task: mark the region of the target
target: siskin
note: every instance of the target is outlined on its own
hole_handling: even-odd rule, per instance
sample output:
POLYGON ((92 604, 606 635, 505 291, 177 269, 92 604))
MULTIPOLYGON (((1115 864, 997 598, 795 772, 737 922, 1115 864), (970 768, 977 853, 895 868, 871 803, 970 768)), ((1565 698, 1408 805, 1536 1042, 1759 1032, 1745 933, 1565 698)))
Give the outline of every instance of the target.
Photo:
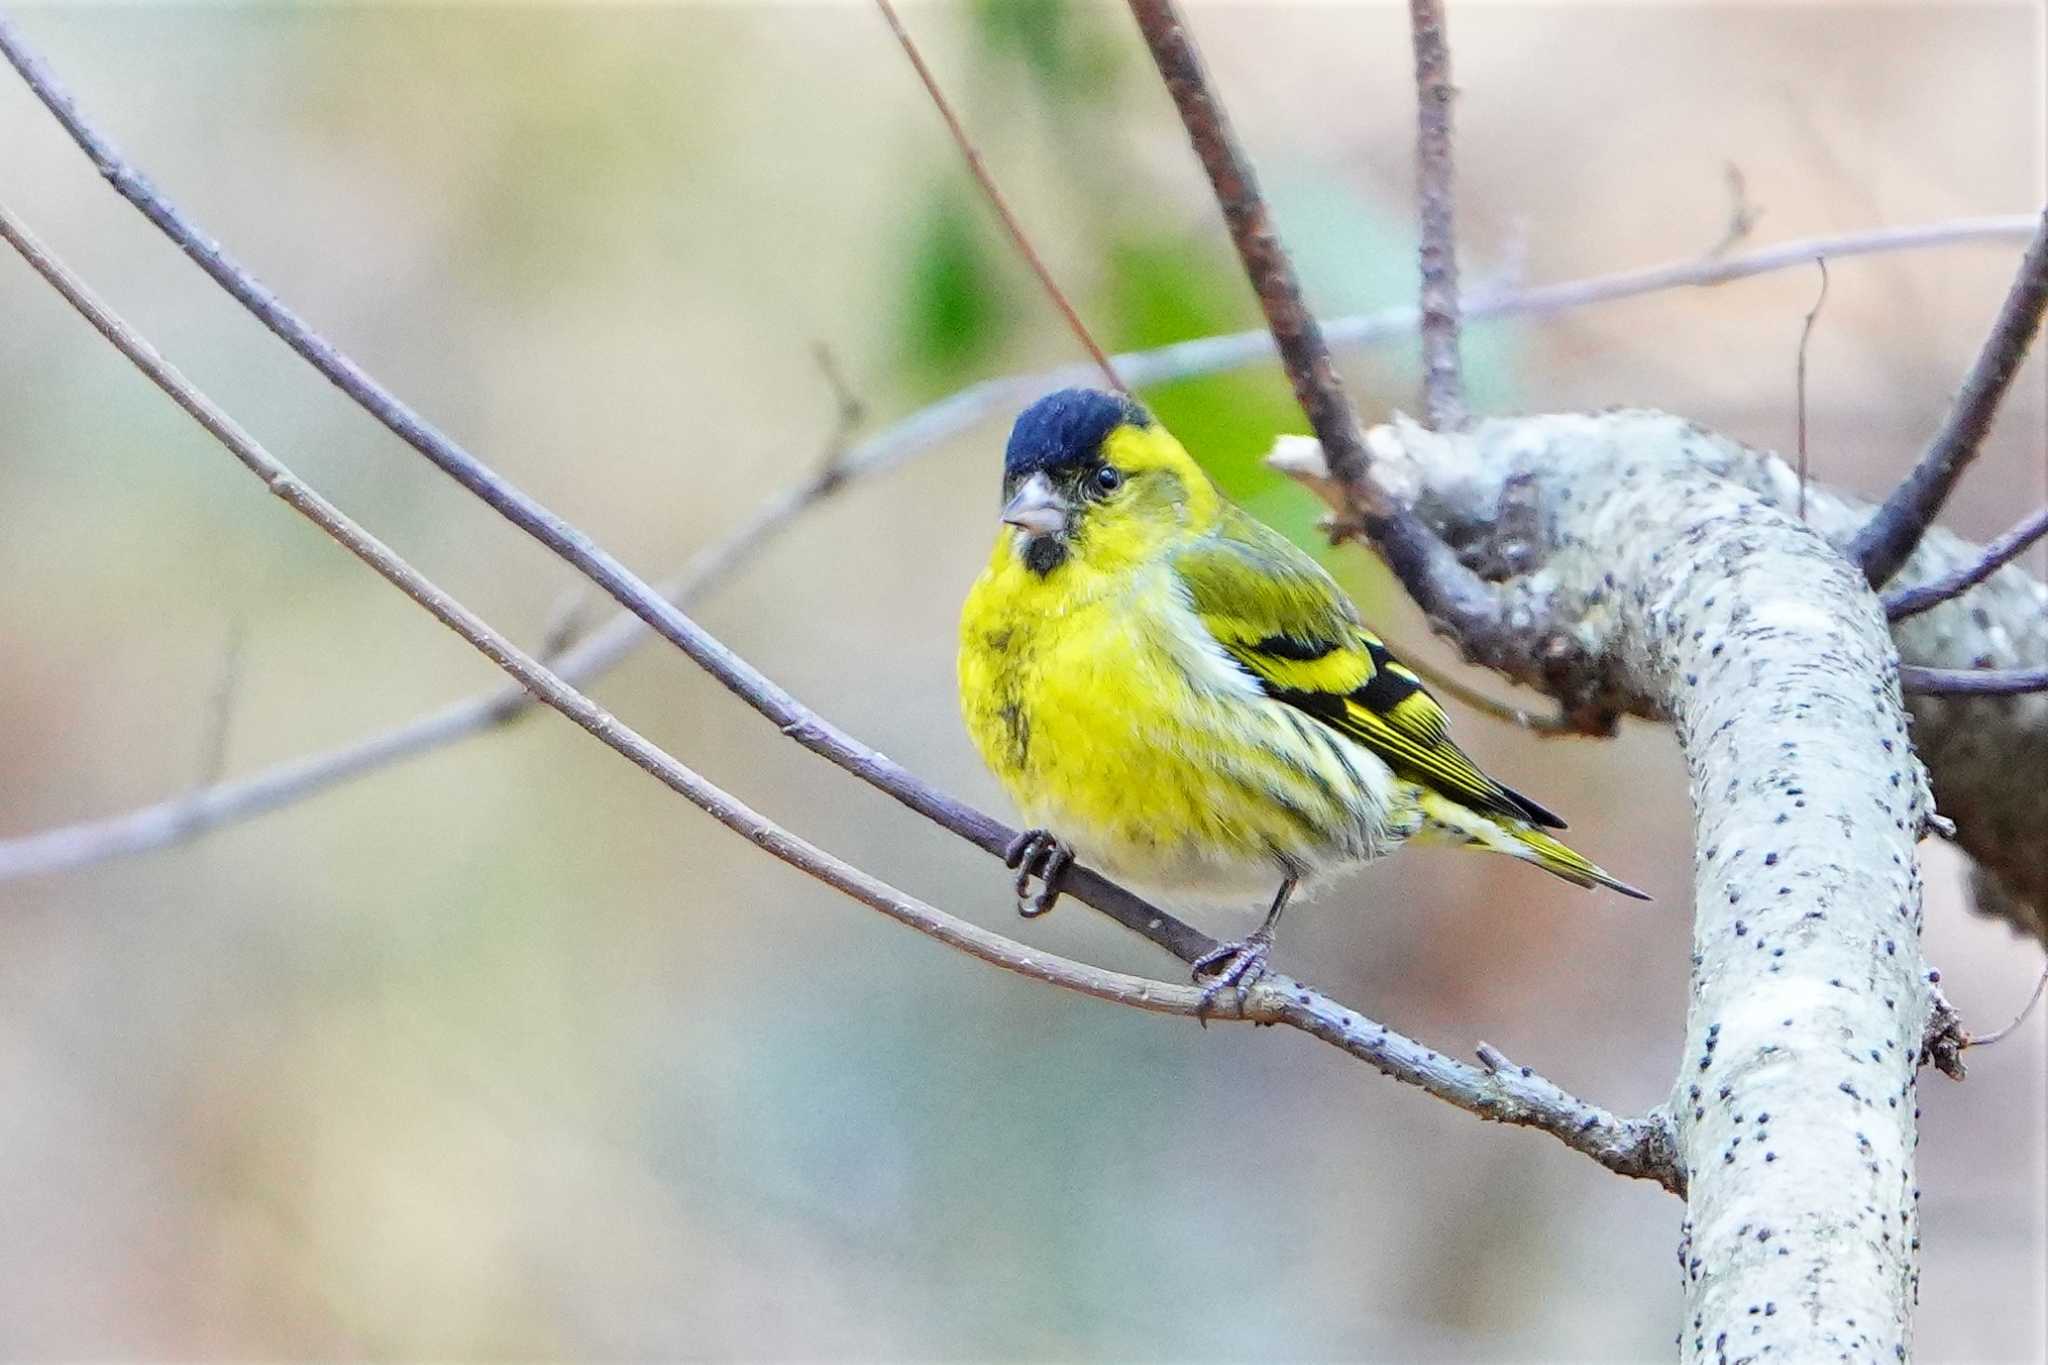
POLYGON ((1031 827, 1008 851, 1023 914, 1043 914, 1058 897, 1060 876, 1077 856, 1118 878, 1179 898, 1248 899, 1278 885, 1260 929, 1197 960, 1194 976, 1210 980, 1205 1005, 1225 986, 1242 992, 1261 975, 1282 909, 1303 880, 1383 855, 1406 842, 1438 842, 1500 851, 1577 884, 1648 899, 1543 831, 1565 825, 1544 807, 1485 776, 1448 736, 1444 710, 1372 632, 1328 574, 1296 546, 1225 499, 1176 438, 1129 397, 1071 388, 1037 401, 1017 418, 1005 454, 1002 531, 962 610, 959 679, 967 730, 1031 827), (1034 875, 1043 885, 1035 900, 1024 902, 1034 875))

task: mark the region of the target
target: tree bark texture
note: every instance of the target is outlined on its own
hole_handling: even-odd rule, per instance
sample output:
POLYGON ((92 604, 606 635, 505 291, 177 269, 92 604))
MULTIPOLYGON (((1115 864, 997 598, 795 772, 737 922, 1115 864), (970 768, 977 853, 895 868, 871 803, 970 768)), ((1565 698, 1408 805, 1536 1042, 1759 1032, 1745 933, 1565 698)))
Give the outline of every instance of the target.
MULTIPOLYGON (((1611 709, 1671 720, 1687 760, 1695 818, 1694 952, 1686 1047, 1670 1105, 1689 1190, 1682 1260, 1689 1302, 1681 1346, 1688 1361, 1900 1359, 1909 1347, 1915 1270, 1916 1073, 1932 995, 1919 950, 1921 888, 1914 848, 1934 819, 1928 780, 1910 742, 1892 637, 1877 598, 1836 548, 1860 525, 1863 510, 1822 489, 1808 489, 1808 523, 1797 519, 1798 480, 1783 462, 1663 413, 1618 412, 1484 421, 1463 433, 1432 433, 1404 420, 1369 433, 1374 475, 1506 594, 1509 621, 1595 671, 1566 683, 1611 709)), ((1957 801, 1999 801, 2014 775, 1976 771, 2000 739, 1971 734, 1974 699, 1917 704, 1914 737, 1950 774, 1957 801)), ((1990 604, 1964 601, 1899 624, 1928 662, 1958 663, 1958 643, 1976 636, 1973 658, 1999 629, 1990 604)), ((1906 572, 1924 577, 1969 555, 1959 540, 1934 536, 1906 572)), ((1300 441, 1275 452, 1281 468, 1314 474, 1314 444, 1300 441)), ((2023 596, 2026 584, 2005 581, 1993 602, 2023 596)), ((1997 714, 2012 717, 2044 702, 2019 698, 1997 714)))

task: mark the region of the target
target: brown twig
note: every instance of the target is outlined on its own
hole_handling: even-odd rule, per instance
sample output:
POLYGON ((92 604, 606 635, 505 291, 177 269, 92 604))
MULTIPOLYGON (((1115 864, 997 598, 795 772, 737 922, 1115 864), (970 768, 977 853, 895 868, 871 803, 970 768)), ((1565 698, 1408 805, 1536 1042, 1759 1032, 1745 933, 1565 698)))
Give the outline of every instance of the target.
POLYGON ((1013 211, 915 43, 889 0, 874 0, 878 8, 903 49, 976 180, 1014 244, 1069 327, 1109 383, 1115 390, 1128 391, 1108 356, 1093 337, 1026 234, 1017 215, 1013 211))
POLYGON ((1305 305, 1296 273, 1273 225, 1250 163, 1239 147, 1222 104, 1212 90, 1197 49, 1171 0, 1129 0, 1130 7, 1206 172, 1249 281, 1256 294, 1297 397, 1362 529, 1407 591, 1427 613, 1453 630, 1466 648, 1484 656, 1501 634, 1500 602, 1495 594, 1407 509, 1371 480, 1360 423, 1335 371, 1320 327, 1305 305))
POLYGON ((1461 357, 1452 139, 1452 107, 1456 92, 1451 80, 1445 18, 1441 0, 1409 0, 1418 108, 1416 155, 1420 235, 1420 302, 1423 363, 1424 407, 1430 429, 1459 430, 1468 423, 1461 357))
POLYGON ((2048 691, 2048 668, 2024 669, 1958 669, 1908 665, 1900 665, 1900 681, 1903 691, 1925 695, 1973 696, 2009 696, 2048 691))
POLYGON ((1916 586, 1893 590, 1882 598, 1889 620, 1896 621, 1908 618, 1954 598, 1983 581, 2048 533, 2048 507, 2043 507, 1984 547, 1977 559, 1952 573, 1916 586))
MULTIPOLYGON (((948 915, 790 834, 705 780, 590 701, 442 591, 292 474, 110 310, 0 205, 0 235, 115 346, 277 495, 515 678, 528 691, 728 827, 780 859, 905 924, 999 967, 1096 997, 1153 1011, 1201 1017, 1207 1006, 1199 990, 1089 966, 1037 950, 948 915)), ((1679 1194, 1685 1187, 1666 1115, 1626 1120, 1576 1099, 1526 1068, 1474 1070, 1379 1025, 1277 973, 1254 986, 1243 1004, 1229 991, 1208 1016, 1290 1024, 1482 1118, 1544 1130, 1616 1173, 1652 1180, 1679 1194)), ((1212 949, 1214 941, 1165 912, 1079 867, 1070 870, 1065 889, 1187 961, 1212 949)), ((1007 844, 1012 831, 902 773, 939 811, 935 821, 979 844, 985 826, 1007 844)), ((784 731, 812 739, 828 725, 800 707, 784 731)), ((870 775, 889 761, 867 750, 870 775)))
POLYGON ((1827 299, 1829 279, 1825 257, 1815 257, 1815 263, 1820 273, 1820 288, 1814 304, 1805 316, 1797 352, 1796 369, 1796 448, 1798 483, 1797 515, 1800 521, 1806 521, 1806 501, 1809 472, 1807 433, 1807 371, 1808 349, 1815 323, 1827 299))
POLYGON ((1959 478, 1979 452, 2007 388, 2020 367, 2048 307, 2048 210, 2044 210, 1992 329, 1944 421, 1916 465, 1852 541, 1846 552, 1874 588, 1880 588, 1899 570, 1937 516, 1959 478))

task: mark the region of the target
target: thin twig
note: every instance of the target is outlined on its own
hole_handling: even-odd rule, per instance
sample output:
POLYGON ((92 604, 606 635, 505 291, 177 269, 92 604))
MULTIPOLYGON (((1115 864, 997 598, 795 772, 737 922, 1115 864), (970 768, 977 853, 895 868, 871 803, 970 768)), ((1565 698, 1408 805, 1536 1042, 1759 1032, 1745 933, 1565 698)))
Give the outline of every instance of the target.
POLYGON ((1808 348, 1815 323, 1827 299, 1829 279, 1825 257, 1816 257, 1815 262, 1820 274, 1820 288, 1814 304, 1805 316, 1797 352, 1796 369, 1796 448, 1798 483, 1797 516, 1803 523, 1806 519, 1806 503, 1809 469, 1807 434, 1807 370, 1808 348))
POLYGON ((1737 163, 1730 161, 1725 163, 1724 174, 1730 204, 1728 220, 1722 237, 1706 254, 1709 258, 1720 257, 1751 235, 1764 210, 1750 202, 1747 193, 1746 177, 1737 163))
POLYGON ((812 352, 814 361, 834 397, 836 405, 835 421, 819 462, 818 482, 824 492, 832 491, 844 480, 846 456, 854 434, 867 419, 867 405, 846 380, 835 354, 828 345, 821 341, 813 344, 812 352))
POLYGON ((1420 237, 1420 302, 1425 414, 1431 430, 1460 430, 1468 421, 1460 350, 1452 141, 1452 107, 1456 92, 1451 80, 1445 18, 1441 0, 1409 0, 1418 108, 1416 155, 1420 237))
MULTIPOLYGON (((778 858, 910 927, 999 967, 1102 999, 1158 1012, 1201 1017, 1206 1003, 1196 988, 1109 971, 1036 950, 940 911, 791 834, 689 769, 602 709, 445 593, 290 472, 106 307, 0 205, 0 235, 112 343, 277 495, 516 679, 528 691, 725 825, 778 858)), ((1490 1059, 1484 1071, 1453 1061, 1329 1000, 1290 978, 1275 974, 1253 986, 1242 1006, 1230 991, 1210 1015, 1295 1026, 1483 1118, 1543 1130, 1615 1172, 1654 1181, 1677 1194, 1685 1189, 1669 1121, 1661 1112, 1629 1121, 1578 1100, 1533 1072, 1490 1059)), ((1078 867, 1066 889, 1097 907, 1136 911, 1128 926, 1187 961, 1214 947, 1206 935, 1078 867)), ((978 811, 939 796, 959 813, 1010 834, 978 811)))
POLYGON ((1403 655, 1403 663, 1420 678, 1428 690, 1441 696, 1447 696, 1486 716, 1545 737, 1584 734, 1583 728, 1570 719, 1556 715, 1541 715, 1496 699, 1446 673, 1415 661, 1414 655, 1403 655))
POLYGON ((200 747, 194 793, 219 783, 225 770, 233 718, 241 683, 246 627, 243 619, 238 615, 230 622, 214 687, 208 703, 205 729, 200 747))
POLYGON ((1984 547, 1975 561, 1945 576, 1919 585, 1895 590, 1884 595, 1883 602, 1889 620, 1896 621, 1908 618, 1954 598, 1983 581, 2048 533, 2048 505, 2043 507, 1984 547))
POLYGON ((1007 201, 915 43, 888 0, 874 1, 906 54, 976 180, 999 217, 1013 243, 1081 345, 1091 357, 1112 388, 1124 391, 1126 386, 1105 351, 1099 346, 1023 229, 1021 222, 1007 201))
POLYGON ((1903 691, 1924 695, 1975 696, 2009 696, 2048 691, 2048 668, 2024 669, 1959 669, 1900 665, 1900 680, 1903 691))
POLYGON ((2044 990, 2048 990, 2048 963, 2044 963, 2043 969, 2037 979, 2029 998, 2012 1020, 2004 1026, 1988 1034, 1968 1036, 1967 1045, 1973 1048, 1987 1046, 2000 1042, 2020 1028, 2043 997, 2044 990))
POLYGON ((1338 378, 1319 324, 1305 306, 1297 275, 1273 225, 1250 162, 1237 143, 1226 112, 1209 83, 1199 52, 1171 0, 1129 0, 1130 7, 1206 172, 1249 281, 1258 298, 1294 391, 1363 530, 1412 598, 1435 620, 1443 622, 1471 649, 1500 636, 1501 612, 1498 596, 1408 509, 1373 481, 1357 415, 1338 378))
POLYGON ((2048 306, 2048 210, 2044 210, 1991 332, 1941 426, 1913 469, 1852 541, 1846 552, 1873 587, 1881 588, 1900 568, 1938 515, 1958 479, 1979 452, 2007 388, 2020 367, 2048 306))
MULTIPOLYGON (((0 881, 54 874, 176 846, 213 829, 282 808, 398 762, 491 730, 530 711, 531 697, 512 686, 475 696, 344 748, 289 760, 256 774, 115 814, 0 841, 0 881)), ((734 531, 696 556, 680 574, 659 586, 664 597, 687 606, 842 483, 890 472, 987 420, 1060 387, 1087 380, 1088 366, 983 380, 900 420, 840 453, 840 433, 827 440, 822 463, 836 472, 772 496, 734 531)), ((2032 220, 2015 216, 1878 230, 1789 243, 1708 265, 1693 261, 1470 298, 1463 307, 1467 318, 1545 316, 1670 289, 1718 283, 1800 266, 1819 254, 1839 257, 2026 238, 2032 220)), ((1262 329, 1189 340, 1116 357, 1118 368, 1142 386, 1257 364, 1275 355, 1272 333, 1262 329)), ((622 611, 575 650, 549 662, 579 687, 606 673, 649 637, 641 620, 622 611)), ((1419 323, 1414 307, 1398 307, 1334 320, 1326 328, 1332 345, 1358 348, 1413 336, 1419 323)), ((10 41, 4 19, 0 21, 0 47, 10 41)))

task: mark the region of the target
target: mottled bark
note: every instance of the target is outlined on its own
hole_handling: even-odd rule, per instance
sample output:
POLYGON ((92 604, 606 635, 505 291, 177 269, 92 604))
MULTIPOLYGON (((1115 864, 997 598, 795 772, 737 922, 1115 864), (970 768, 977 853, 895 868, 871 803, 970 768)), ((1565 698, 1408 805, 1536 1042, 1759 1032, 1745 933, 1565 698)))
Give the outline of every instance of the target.
MULTIPOLYGON (((1933 821, 1927 778, 1910 745, 1893 644, 1878 600, 1836 547, 1861 523, 1860 510, 1821 489, 1808 492, 1809 525, 1793 515, 1798 481, 1783 463, 1662 413, 1623 412, 1482 422, 1465 434, 1432 434, 1406 421, 1368 434, 1375 477, 1501 587, 1532 648, 1584 660, 1588 674, 1563 680, 1578 701, 1672 721, 1687 758, 1695 813, 1694 962, 1686 1047, 1671 1105, 1688 1186, 1686 1358, 1893 1359, 1909 1345, 1914 1268, 1915 1075, 1931 997, 1918 947, 1921 904, 1914 846, 1933 821)), ((2042 705, 2023 700, 1920 703, 1917 739, 1953 766, 1964 789, 1989 793, 1997 785, 1961 754, 1956 707, 2042 705)), ((1924 649, 1948 648, 1980 607, 1968 602, 1923 625, 1924 649)), ((1316 461, 1312 442, 1275 454, 1293 472, 1316 461)), ((1968 549, 1937 536, 1919 554, 1961 558, 1968 549)))

